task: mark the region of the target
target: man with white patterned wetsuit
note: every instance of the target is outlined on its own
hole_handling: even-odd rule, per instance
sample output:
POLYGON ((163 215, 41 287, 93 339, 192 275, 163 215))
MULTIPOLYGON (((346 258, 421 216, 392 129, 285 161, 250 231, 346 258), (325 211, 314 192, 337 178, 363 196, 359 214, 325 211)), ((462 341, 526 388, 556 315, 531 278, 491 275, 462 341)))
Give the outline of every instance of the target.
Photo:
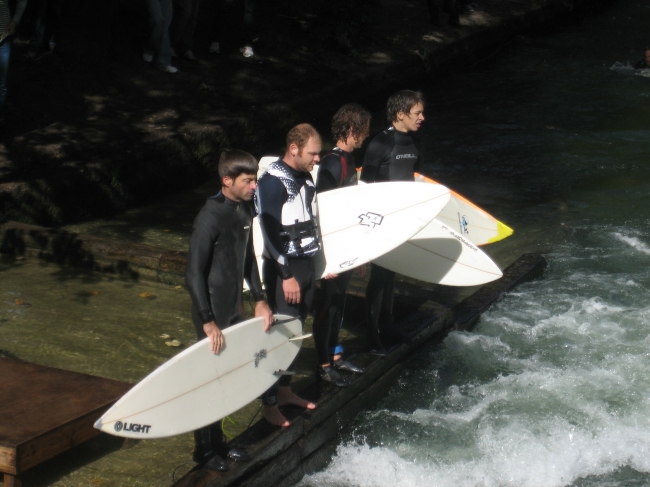
MULTIPOLYGON (((422 93, 408 90, 402 90, 391 96, 387 103, 387 118, 391 125, 375 137, 368 146, 362 167, 361 180, 368 183, 395 181, 414 181, 414 173, 419 172, 420 152, 416 141, 411 135, 419 129, 424 119, 424 101, 422 93)), ((391 335, 401 335, 399 331, 393 329, 393 298, 395 283, 395 273, 371 263, 371 271, 366 293, 366 312, 371 334, 371 352, 381 356, 386 354, 385 346, 390 346, 396 337, 391 335)))
MULTIPOLYGON (((271 164, 259 180, 255 199, 264 241, 263 264, 263 277, 270 306, 274 313, 300 317, 303 324, 312 304, 315 282, 314 255, 320 248, 316 221, 315 186, 310 172, 318 161, 321 148, 321 137, 310 124, 300 124, 290 130, 287 135, 285 155, 271 164)), ((263 416, 270 424, 289 427, 289 423, 279 410, 278 406, 289 405, 313 409, 316 405, 295 395, 290 388, 290 375, 284 375, 263 397, 263 416)))

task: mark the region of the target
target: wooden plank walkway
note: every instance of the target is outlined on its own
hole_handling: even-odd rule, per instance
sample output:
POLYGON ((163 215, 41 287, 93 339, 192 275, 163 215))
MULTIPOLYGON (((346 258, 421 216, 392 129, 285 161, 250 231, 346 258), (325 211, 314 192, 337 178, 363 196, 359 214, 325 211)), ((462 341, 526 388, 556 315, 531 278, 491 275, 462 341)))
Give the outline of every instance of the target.
POLYGON ((0 473, 4 473, 4 487, 20 486, 19 474, 97 435, 99 431, 92 426, 105 410, 131 388, 132 384, 23 362, 8 358, 0 357, 0 473))

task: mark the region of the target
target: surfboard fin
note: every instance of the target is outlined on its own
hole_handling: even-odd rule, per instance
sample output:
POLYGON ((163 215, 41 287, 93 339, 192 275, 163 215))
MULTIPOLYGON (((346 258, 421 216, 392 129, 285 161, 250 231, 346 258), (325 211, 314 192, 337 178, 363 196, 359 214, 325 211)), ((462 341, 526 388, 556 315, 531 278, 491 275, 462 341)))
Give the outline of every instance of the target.
POLYGON ((296 372, 291 371, 287 371, 281 369, 273 373, 276 376, 291 376, 296 375, 296 372))
POLYGON ((287 318, 289 319, 277 320, 273 320, 271 325, 274 326, 283 324, 290 323, 296 320, 296 318, 287 318))
POLYGON ((289 341, 295 341, 302 340, 308 338, 309 338, 313 335, 310 333, 309 334, 297 335, 289 339, 289 341))

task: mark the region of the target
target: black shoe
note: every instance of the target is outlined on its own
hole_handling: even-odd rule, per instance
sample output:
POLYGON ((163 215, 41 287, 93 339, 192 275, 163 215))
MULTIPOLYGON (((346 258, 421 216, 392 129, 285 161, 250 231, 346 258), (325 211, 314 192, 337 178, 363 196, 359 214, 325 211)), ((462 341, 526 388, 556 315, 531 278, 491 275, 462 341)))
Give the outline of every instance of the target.
POLYGON ((340 370, 356 374, 362 374, 366 371, 363 368, 353 364, 343 359, 332 361, 332 365, 336 370, 340 370))
POLYGON ((331 366, 325 367, 318 367, 317 374, 320 379, 330 383, 338 387, 345 387, 349 385, 348 381, 342 376, 331 366))
POLYGON ((226 472, 231 469, 218 454, 213 450, 197 450, 195 449, 191 459, 201 466, 207 468, 211 470, 215 470, 219 472, 226 472))
POLYGON ((382 357, 386 357, 388 354, 387 350, 382 346, 383 347, 371 348, 369 351, 370 354, 375 356, 382 357))
POLYGON ((251 460, 252 458, 250 454, 243 450, 238 448, 231 448, 227 453, 227 457, 235 461, 247 462, 251 460))
POLYGON ((229 471, 229 465, 225 463, 225 461, 220 456, 215 454, 215 456, 203 465, 205 468, 216 471, 225 472, 229 471))

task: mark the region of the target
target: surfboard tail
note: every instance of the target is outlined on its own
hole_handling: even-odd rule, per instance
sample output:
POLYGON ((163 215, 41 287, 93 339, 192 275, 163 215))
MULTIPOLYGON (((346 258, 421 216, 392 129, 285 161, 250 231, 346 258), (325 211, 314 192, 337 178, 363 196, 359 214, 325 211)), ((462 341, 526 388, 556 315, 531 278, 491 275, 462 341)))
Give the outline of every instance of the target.
POLYGON ((497 220, 497 236, 494 237, 488 240, 488 244, 490 244, 499 241, 508 237, 514 233, 514 230, 501 222, 497 220))

